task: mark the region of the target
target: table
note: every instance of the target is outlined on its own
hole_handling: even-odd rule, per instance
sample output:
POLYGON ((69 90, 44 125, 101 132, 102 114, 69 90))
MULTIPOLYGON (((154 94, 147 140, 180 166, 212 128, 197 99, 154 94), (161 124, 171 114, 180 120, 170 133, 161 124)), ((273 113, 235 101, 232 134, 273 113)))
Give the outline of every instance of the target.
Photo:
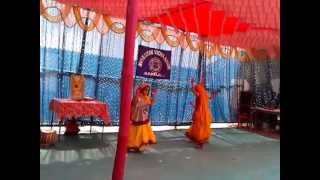
POLYGON ((280 122, 280 109, 273 109, 258 107, 253 107, 249 108, 251 109, 251 117, 253 125, 255 126, 256 122, 256 118, 255 118, 256 113, 260 112, 261 113, 272 114, 277 116, 277 121, 280 122))
POLYGON ((259 111, 269 113, 276 114, 280 114, 280 109, 273 109, 258 107, 251 107, 251 110, 254 111, 259 111))
MULTIPOLYGON (((60 126, 61 121, 65 119, 66 118, 77 118, 85 116, 94 116, 98 117, 102 119, 105 125, 107 125, 110 123, 108 110, 108 106, 106 103, 94 100, 94 99, 75 100, 69 99, 61 99, 55 98, 50 101, 50 105, 49 106, 50 110, 56 114, 59 124, 60 126)), ((75 121, 70 123, 68 123, 67 130, 66 128, 66 133, 67 133, 76 129, 78 129, 78 126, 75 121), (69 128, 68 127, 71 127, 71 129, 69 128)))

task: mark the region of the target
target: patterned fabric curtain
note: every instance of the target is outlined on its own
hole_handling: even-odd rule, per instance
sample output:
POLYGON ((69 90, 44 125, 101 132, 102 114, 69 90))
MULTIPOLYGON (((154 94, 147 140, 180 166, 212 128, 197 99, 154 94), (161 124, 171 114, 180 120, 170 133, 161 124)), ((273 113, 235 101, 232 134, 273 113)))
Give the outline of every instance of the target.
POLYGON ((278 108, 280 105, 280 61, 268 60, 263 60, 261 61, 257 61, 243 62, 240 69, 242 79, 248 82, 249 88, 254 94, 255 100, 254 98, 253 104, 260 107, 274 108, 278 108))

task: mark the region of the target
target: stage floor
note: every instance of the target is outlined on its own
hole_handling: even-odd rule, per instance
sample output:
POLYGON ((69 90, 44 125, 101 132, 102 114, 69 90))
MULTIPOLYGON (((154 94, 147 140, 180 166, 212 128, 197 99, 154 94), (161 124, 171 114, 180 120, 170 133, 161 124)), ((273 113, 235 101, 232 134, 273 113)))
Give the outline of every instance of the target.
MULTIPOLYGON (((127 165, 126 169, 125 180, 137 180, 141 179, 146 180, 280 180, 280 140, 268 138, 263 136, 240 130, 231 128, 225 129, 215 129, 209 144, 205 145, 203 150, 197 149, 184 135, 184 130, 173 130, 156 132, 158 140, 158 144, 148 147, 143 154, 128 153, 127 157, 127 165)), ((109 134, 91 134, 83 134, 76 137, 66 137, 62 136, 59 142, 53 147, 44 149, 40 149, 40 180, 111 180, 111 177, 116 144, 116 134, 111 133, 109 134)))

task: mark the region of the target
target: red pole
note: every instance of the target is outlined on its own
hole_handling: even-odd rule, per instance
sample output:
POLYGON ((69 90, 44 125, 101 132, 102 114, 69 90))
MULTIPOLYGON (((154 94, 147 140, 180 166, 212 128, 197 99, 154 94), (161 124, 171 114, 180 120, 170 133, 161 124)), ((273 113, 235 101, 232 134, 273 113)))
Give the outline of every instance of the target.
POLYGON ((137 0, 128 0, 127 6, 126 23, 125 42, 124 47, 125 45, 124 52, 124 59, 122 69, 121 82, 120 86, 121 90, 120 99, 120 121, 116 154, 114 162, 113 172, 112 176, 112 180, 123 180, 124 174, 125 164, 126 158, 128 137, 128 133, 130 121, 130 117, 131 93, 133 81, 133 73, 134 51, 136 34, 137 22, 138 17, 137 14, 137 0))

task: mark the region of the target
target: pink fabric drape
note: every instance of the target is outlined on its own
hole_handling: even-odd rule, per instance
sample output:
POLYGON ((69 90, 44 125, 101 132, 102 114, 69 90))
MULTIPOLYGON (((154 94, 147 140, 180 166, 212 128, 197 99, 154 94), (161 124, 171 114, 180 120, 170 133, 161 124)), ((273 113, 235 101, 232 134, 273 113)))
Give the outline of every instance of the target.
MULTIPOLYGON (((59 2, 67 4, 77 5, 83 8, 87 8, 92 9, 98 12, 112 16, 125 19, 126 15, 127 0, 58 0, 59 2)), ((137 8, 138 8, 138 11, 137 11, 139 19, 143 17, 150 17, 161 13, 165 9, 171 8, 184 3, 191 2, 194 0, 141 0, 137 0, 139 4, 137 8)))
MULTIPOLYGON (((280 47, 280 0, 191 0, 137 0, 139 3, 137 11, 138 20, 143 20, 147 19, 157 23, 175 27, 185 31, 197 33, 203 37, 212 36, 211 41, 218 44, 236 47, 245 48, 267 49, 269 51, 275 46, 280 47), (181 19, 187 19, 187 25, 181 19), (178 9, 182 10, 181 14, 178 9), (205 5, 210 3, 210 6, 205 5), (212 14, 208 13, 210 10, 212 14)), ((127 0, 58 0, 59 2, 71 5, 76 5, 84 8, 88 8, 97 12, 124 19, 127 5, 127 0)))

